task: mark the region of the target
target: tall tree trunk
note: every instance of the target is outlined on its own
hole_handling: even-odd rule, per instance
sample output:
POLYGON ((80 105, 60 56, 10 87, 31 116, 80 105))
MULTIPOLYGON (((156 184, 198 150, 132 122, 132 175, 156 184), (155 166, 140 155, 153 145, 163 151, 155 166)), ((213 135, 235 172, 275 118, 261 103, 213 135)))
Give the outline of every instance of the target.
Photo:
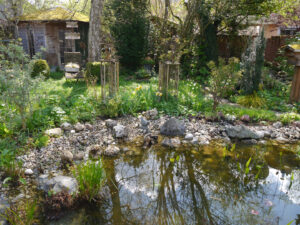
POLYGON ((101 33, 101 19, 103 4, 103 0, 91 0, 90 20, 89 25, 88 47, 88 61, 91 62, 98 61, 100 60, 101 52, 101 45, 100 47, 101 39, 100 35, 101 33))

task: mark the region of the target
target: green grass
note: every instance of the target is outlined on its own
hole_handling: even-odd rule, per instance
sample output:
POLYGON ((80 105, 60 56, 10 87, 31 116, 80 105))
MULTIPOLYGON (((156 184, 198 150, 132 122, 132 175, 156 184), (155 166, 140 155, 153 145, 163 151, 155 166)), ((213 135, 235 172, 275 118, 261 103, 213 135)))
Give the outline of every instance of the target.
POLYGON ((82 198, 91 202, 92 201, 97 197, 105 181, 105 173, 101 161, 95 162, 91 161, 87 161, 89 162, 78 164, 73 171, 73 174, 76 179, 78 183, 79 189, 79 195, 82 198))

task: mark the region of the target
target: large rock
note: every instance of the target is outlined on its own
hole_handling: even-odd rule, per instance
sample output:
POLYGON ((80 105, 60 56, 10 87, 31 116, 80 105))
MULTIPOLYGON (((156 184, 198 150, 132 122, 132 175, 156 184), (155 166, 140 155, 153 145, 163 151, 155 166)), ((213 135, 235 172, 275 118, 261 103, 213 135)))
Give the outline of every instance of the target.
POLYGON ((65 191, 69 194, 71 194, 71 195, 77 192, 78 188, 78 185, 76 179, 71 177, 65 176, 61 176, 61 175, 50 178, 49 175, 43 174, 44 175, 40 175, 38 180, 39 188, 47 193, 50 191, 55 193, 59 193, 65 191))
POLYGON ((245 139, 260 139, 264 137, 264 132, 253 131, 246 127, 247 126, 242 125, 239 125, 235 126, 227 126, 226 125, 225 130, 227 134, 230 138, 245 139))
POLYGON ((163 135, 170 136, 184 136, 186 128, 185 127, 184 122, 181 121, 175 118, 171 118, 162 125, 160 129, 160 133, 163 135))
POLYGON ((62 129, 60 128, 52 128, 54 129, 49 129, 45 131, 45 134, 51 137, 58 137, 62 135, 63 133, 62 129))
POLYGON ((178 137, 174 138, 171 138, 165 137, 161 143, 161 145, 166 146, 164 147, 178 148, 181 144, 181 142, 179 138, 178 137))
POLYGON ((114 136, 117 138, 121 138, 129 136, 128 135, 128 133, 126 127, 122 125, 119 124, 113 127, 114 132, 114 136))

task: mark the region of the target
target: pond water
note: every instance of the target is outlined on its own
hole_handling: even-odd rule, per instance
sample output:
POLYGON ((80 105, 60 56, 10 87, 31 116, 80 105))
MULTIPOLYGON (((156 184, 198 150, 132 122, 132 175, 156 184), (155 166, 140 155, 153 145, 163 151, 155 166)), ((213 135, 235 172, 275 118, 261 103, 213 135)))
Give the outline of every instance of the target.
POLYGON ((132 145, 128 147, 133 150, 134 154, 121 156, 119 158, 103 160, 107 175, 109 193, 108 200, 97 206, 83 206, 76 210, 69 212, 59 220, 46 222, 51 225, 116 224, 225 224, 236 224, 240 225, 255 224, 279 224, 286 225, 293 221, 293 225, 300 225, 300 158, 297 152, 297 145, 283 145, 269 144, 262 146, 248 146, 238 145, 230 151, 224 149, 224 145, 214 141, 209 146, 199 147, 185 147, 175 150, 155 146, 147 150, 132 145))

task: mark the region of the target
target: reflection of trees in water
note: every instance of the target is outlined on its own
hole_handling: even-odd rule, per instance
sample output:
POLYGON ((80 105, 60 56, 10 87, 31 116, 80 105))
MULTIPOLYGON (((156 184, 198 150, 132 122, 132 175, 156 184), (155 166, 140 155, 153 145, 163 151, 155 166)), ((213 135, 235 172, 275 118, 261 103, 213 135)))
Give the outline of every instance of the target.
MULTIPOLYGON (((276 195, 276 193, 267 193, 264 189, 254 177, 255 174, 249 175, 246 181, 242 179, 244 171, 237 169, 236 161, 232 159, 228 161, 221 160, 214 162, 219 164, 217 169, 206 171, 201 157, 196 157, 188 151, 180 152, 165 151, 153 153, 153 151, 147 151, 137 162, 136 158, 121 160, 105 160, 105 166, 107 169, 108 182, 111 198, 110 223, 115 224, 232 224, 240 222, 246 224, 254 222, 267 222, 258 216, 254 220, 251 214, 251 207, 261 207, 259 202, 249 204, 251 196, 254 198, 259 198, 263 201, 267 200, 272 194, 276 195), (179 155, 179 161, 170 162, 170 158, 175 158, 179 155)), ((266 215, 273 216, 270 208, 260 212, 266 215)), ((268 166, 264 166, 265 174, 269 174, 268 166)), ((240 159, 242 164, 246 163, 246 159, 240 159)), ((253 168, 257 159, 253 159, 253 168)), ((261 179, 265 179, 264 175, 261 179)))

